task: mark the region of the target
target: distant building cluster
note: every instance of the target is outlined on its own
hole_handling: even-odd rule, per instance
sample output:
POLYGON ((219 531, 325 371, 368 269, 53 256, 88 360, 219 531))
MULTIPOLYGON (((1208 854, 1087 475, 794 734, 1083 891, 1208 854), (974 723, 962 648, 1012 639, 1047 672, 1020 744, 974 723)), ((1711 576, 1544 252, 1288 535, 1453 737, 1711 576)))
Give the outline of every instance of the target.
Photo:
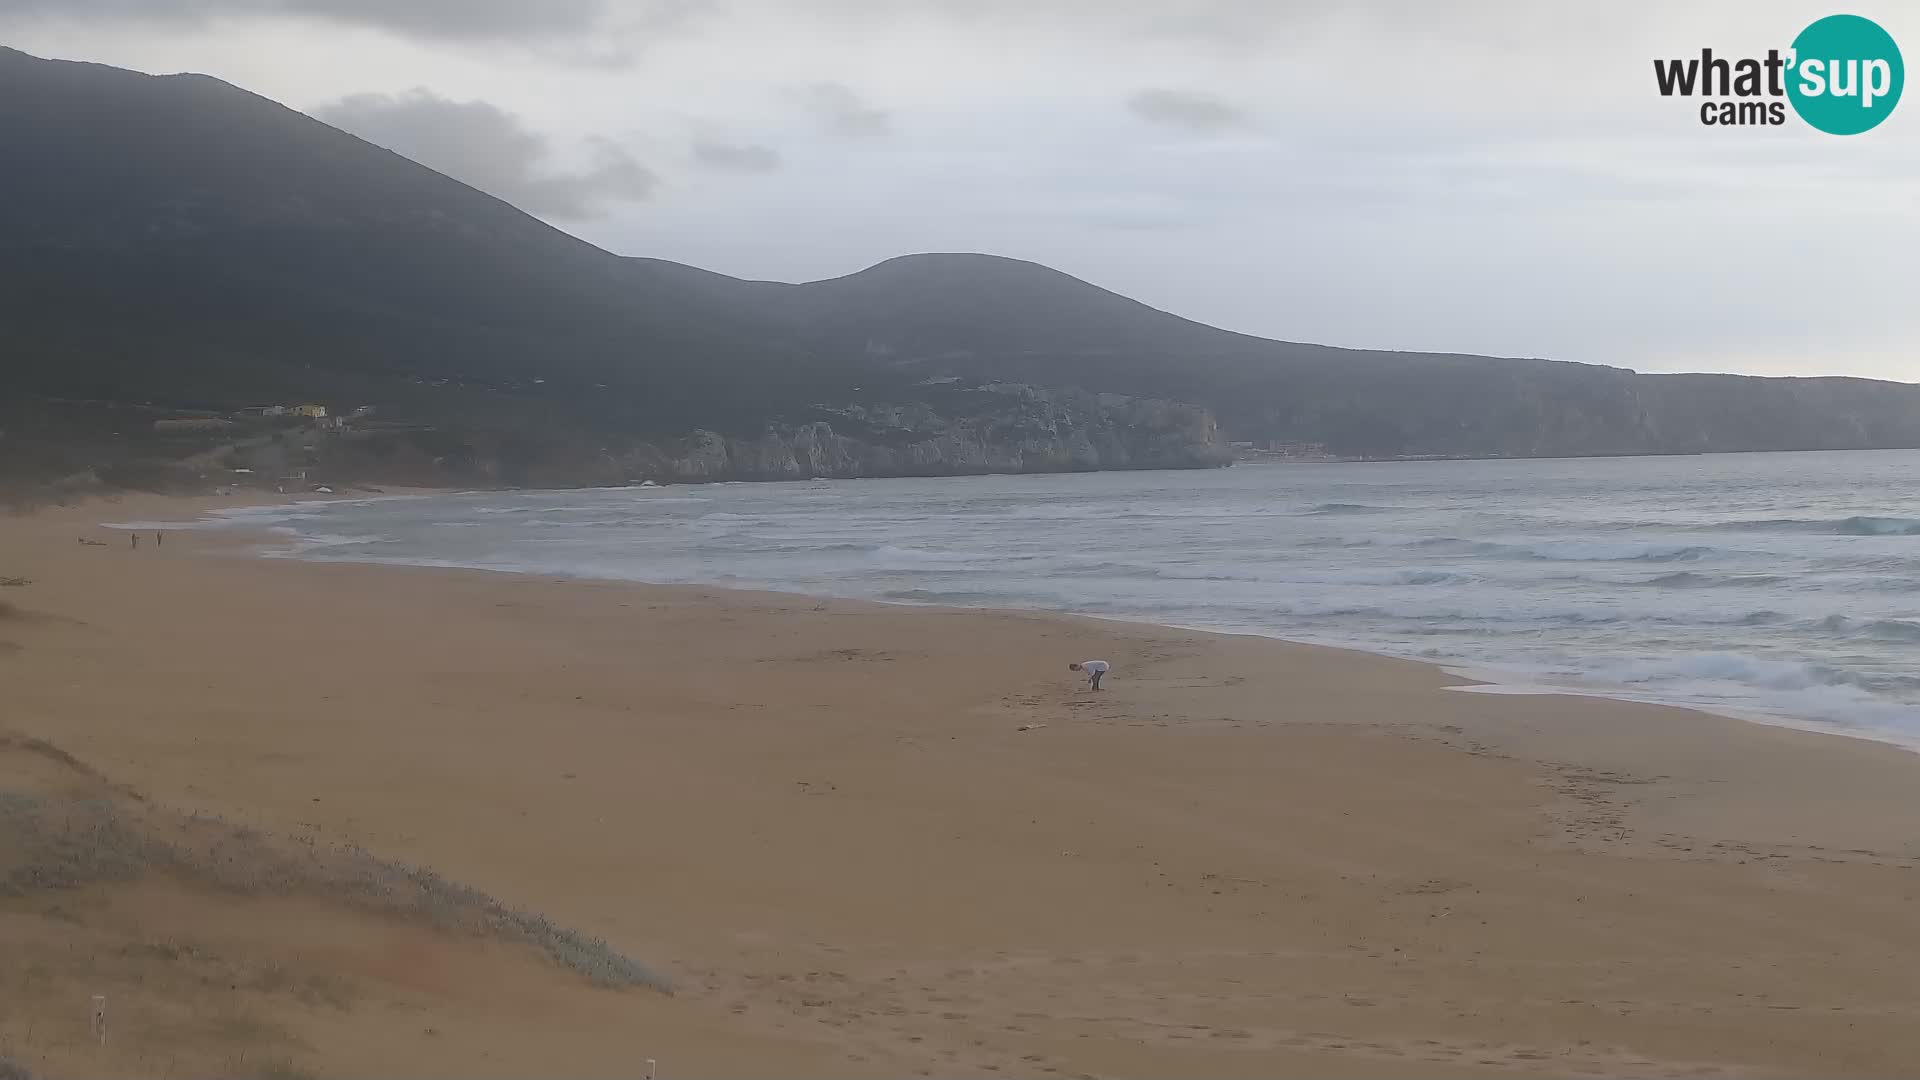
POLYGON ((264 418, 301 417, 316 419, 326 419, 329 414, 328 408, 321 404, 298 404, 296 405, 276 405, 251 407, 240 410, 234 415, 238 418, 264 418))
POLYGON ((1253 462, 1260 461, 1324 461, 1339 460, 1338 456, 1330 452, 1323 444, 1297 441, 1272 439, 1259 441, 1234 441, 1229 446, 1237 460, 1253 462))
POLYGON ((343 416, 332 414, 327 405, 316 403, 303 403, 287 405, 265 405, 239 409, 225 418, 209 415, 163 419, 155 422, 155 430, 164 433, 201 433, 225 430, 243 422, 275 419, 309 421, 321 429, 344 430, 350 422, 366 419, 374 414, 375 406, 363 405, 343 416))

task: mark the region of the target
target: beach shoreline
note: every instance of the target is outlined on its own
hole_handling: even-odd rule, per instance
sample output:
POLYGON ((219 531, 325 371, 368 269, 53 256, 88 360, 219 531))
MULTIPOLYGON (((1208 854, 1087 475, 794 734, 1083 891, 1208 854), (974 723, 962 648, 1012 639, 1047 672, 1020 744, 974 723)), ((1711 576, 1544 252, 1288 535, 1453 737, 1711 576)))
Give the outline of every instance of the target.
MULTIPOLYGON (((1753 724, 1861 740, 1920 754, 1920 735, 1887 727, 1855 726, 1784 711, 1716 705, 1618 684, 1549 675, 1520 666, 1495 662, 1468 663, 1437 659, 1347 639, 1318 639, 1255 628, 1233 628, 1147 616, 1086 612, 1041 605, 1027 606, 945 604, 921 600, 862 597, 845 593, 763 589, 712 582, 679 583, 734 591, 784 593, 788 595, 860 601, 929 611, 972 611, 1009 614, 1035 612, 1225 636, 1247 636, 1293 644, 1335 649, 1426 665, 1463 684, 1449 688, 1466 692, 1540 697, 1573 696, 1687 710, 1753 724)), ((300 546, 297 529, 289 525, 262 526, 221 516, 265 508, 486 494, 482 492, 429 489, 398 489, 374 496, 344 494, 329 498, 287 496, 269 501, 227 500, 217 507, 188 503, 189 512, 181 512, 165 501, 152 525, 178 520, 182 527, 227 531, 236 546, 252 543, 257 555, 298 559, 310 549, 300 546)), ((369 565, 429 567, 560 577, 645 586, 665 583, 597 574, 556 575, 530 568, 481 566, 433 560, 364 557, 342 560, 369 565)), ((133 528, 140 522, 104 524, 116 528, 133 528)), ((616 492, 622 488, 585 489, 616 492)))
MULTIPOLYGON (((1920 929, 1910 898, 1920 874, 1920 761, 1888 744, 1608 699, 1445 693, 1462 681, 1429 664, 1278 640, 1038 612, 890 605, 769 593, 409 567, 234 557, 234 532, 184 529, 159 549, 76 545, 104 520, 168 520, 211 502, 139 497, 0 519, 0 574, 25 577, 0 628, 13 702, 1 727, 51 744, 149 801, 422 865, 593 934, 674 976, 682 991, 667 1007, 616 994, 547 988, 582 1009, 572 1073, 614 1075, 651 1041, 676 1073, 1115 1075, 1900 1074, 1920 1065, 1920 982, 1898 959, 1920 929), (1116 663, 1108 691, 1078 690, 1064 664, 1097 655, 1116 663)), ((513 1075, 539 1060, 506 1050, 553 1040, 448 980, 397 989, 393 971, 340 968, 369 1001, 398 998, 473 1045, 392 1031, 356 1061, 314 1034, 354 1032, 375 1009, 332 1012, 241 990, 205 995, 208 1011, 244 1004, 287 1030, 317 1071, 513 1075)), ((0 902, 16 933, 45 932, 32 899, 0 902)), ((48 1070, 79 1060, 42 1046, 48 1070)), ((100 1075, 139 1073, 116 1059, 100 1075)))

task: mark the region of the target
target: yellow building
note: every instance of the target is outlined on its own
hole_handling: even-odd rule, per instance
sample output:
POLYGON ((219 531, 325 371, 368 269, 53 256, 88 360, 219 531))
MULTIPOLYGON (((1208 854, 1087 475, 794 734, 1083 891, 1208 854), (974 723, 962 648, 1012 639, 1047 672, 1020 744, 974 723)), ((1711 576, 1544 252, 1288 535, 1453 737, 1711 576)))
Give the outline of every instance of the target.
POLYGON ((291 407, 288 411, 293 415, 316 419, 325 418, 328 414, 327 408, 323 405, 315 404, 304 404, 291 407))

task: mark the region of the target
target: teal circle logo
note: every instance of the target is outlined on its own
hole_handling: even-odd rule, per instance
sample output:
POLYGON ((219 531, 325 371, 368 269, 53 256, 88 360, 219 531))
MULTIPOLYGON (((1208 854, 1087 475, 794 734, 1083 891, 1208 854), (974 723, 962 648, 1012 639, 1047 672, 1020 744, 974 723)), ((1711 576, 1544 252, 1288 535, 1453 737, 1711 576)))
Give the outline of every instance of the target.
POLYGON ((1829 134, 1850 135, 1866 132, 1881 123, 1898 103, 1904 86, 1904 65, 1899 49, 1890 35, 1874 21, 1855 15, 1832 15, 1810 24, 1794 41, 1787 95, 1795 111, 1810 125, 1829 134))

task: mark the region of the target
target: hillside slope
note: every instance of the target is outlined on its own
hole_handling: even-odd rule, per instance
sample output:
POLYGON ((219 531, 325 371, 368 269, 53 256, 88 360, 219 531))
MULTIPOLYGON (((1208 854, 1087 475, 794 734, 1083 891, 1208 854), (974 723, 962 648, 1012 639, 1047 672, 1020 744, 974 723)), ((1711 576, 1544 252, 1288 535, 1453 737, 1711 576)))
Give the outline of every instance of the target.
POLYGON ((1859 379, 1640 374, 1620 368, 1545 360, 1345 349, 1256 338, 1181 319, 1037 264, 983 255, 931 254, 896 258, 850 276, 800 286, 777 299, 780 312, 806 355, 858 356, 875 369, 908 370, 924 376, 981 375, 1191 400, 1212 409, 1232 438, 1316 443, 1342 455, 1544 456, 1920 446, 1920 386, 1859 379))
POLYGON ((737 297, 754 287, 674 264, 620 259, 560 232, 483 193, 255 95, 200 76, 153 77, 101 66, 43 61, 0 49, 0 128, 11 166, 0 173, 0 295, 4 295, 9 365, 23 388, 58 394, 156 400, 221 408, 289 397, 361 398, 450 413, 518 412, 540 398, 599 423, 646 426, 726 418, 734 408, 758 416, 798 395, 837 386, 819 367, 796 367, 747 321, 737 297))
MULTIPOLYGON (((455 445, 412 448, 438 461, 482 461, 508 443, 538 469, 495 468, 481 478, 600 481, 638 459, 674 457, 702 428, 732 440, 797 439, 800 428, 865 410, 937 405, 945 394, 1000 382, 1060 390, 1194 403, 1214 413, 1225 438, 1314 444, 1340 456, 1595 454, 1920 446, 1920 387, 1857 380, 1638 375, 1621 369, 1547 361, 1341 349, 1260 339, 1181 319, 1034 263, 969 254, 903 256, 846 277, 800 285, 744 281, 657 259, 617 257, 549 226, 499 200, 275 103, 202 75, 157 76, 0 51, 0 288, 0 358, 16 400, 0 426, 17 433, 45 427, 53 413, 25 397, 220 412, 277 400, 379 405, 382 415, 452 432, 455 445)), ((967 437, 993 462, 1023 461, 1011 442, 1032 417, 1007 412, 967 437)), ((1033 460, 1045 467, 1108 467, 1121 457, 1077 454, 1063 434, 1033 460)), ((941 414, 940 423, 883 438, 931 446, 959 417, 941 414)), ((8 455, 66 468, 112 447, 87 451, 8 455)), ((1108 424, 1076 404, 1068 429, 1108 424)), ((834 429, 863 443, 845 461, 877 460, 863 434, 834 429)), ((1207 460, 1211 451, 1195 445, 1176 459, 1207 460)))

